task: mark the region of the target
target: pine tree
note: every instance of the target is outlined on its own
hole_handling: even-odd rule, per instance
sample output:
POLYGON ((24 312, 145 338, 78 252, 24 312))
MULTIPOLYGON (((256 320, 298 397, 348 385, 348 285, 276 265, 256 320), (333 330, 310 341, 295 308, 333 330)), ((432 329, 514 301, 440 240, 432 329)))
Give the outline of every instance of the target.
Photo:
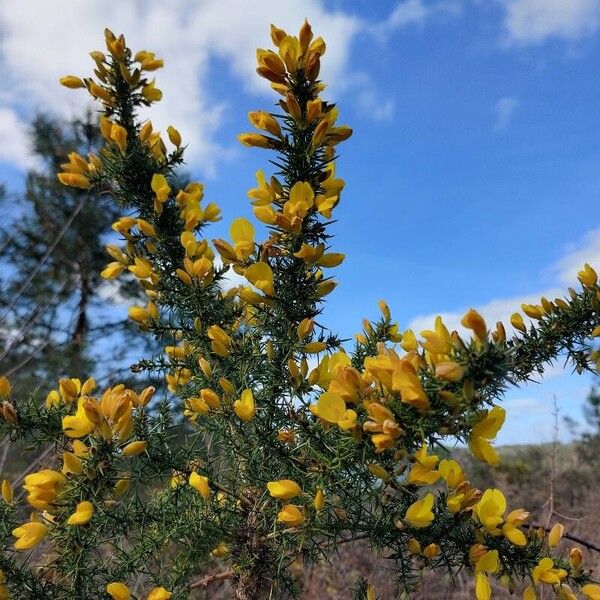
MULTIPOLYGON (((31 125, 31 146, 40 166, 27 173, 24 193, 17 195, 2 194, 2 202, 10 224, 0 228, 1 261, 5 275, 0 284, 0 374, 9 374, 23 393, 50 384, 66 374, 77 375, 106 372, 94 347, 102 339, 106 345, 106 337, 124 331, 130 336, 134 335, 134 329, 113 317, 99 314, 107 305, 100 292, 107 287, 99 274, 106 257, 104 246, 118 212, 109 194, 65 187, 57 181, 55 173, 73 151, 86 154, 97 150, 102 142, 95 115, 88 113, 85 117, 68 123, 43 115, 36 116, 31 125)), ((124 282, 111 291, 123 298, 135 297, 136 289, 124 282)), ((119 356, 111 353, 108 368, 118 370, 123 367, 119 356)))

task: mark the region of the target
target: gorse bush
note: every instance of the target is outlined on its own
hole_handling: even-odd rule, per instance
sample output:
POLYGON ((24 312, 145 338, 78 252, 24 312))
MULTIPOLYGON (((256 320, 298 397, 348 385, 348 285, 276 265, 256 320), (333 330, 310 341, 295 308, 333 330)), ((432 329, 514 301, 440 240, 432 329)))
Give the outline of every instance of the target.
MULTIPOLYGON (((63 379, 45 400, 13 397, 8 380, 1 380, 3 434, 46 452, 41 465, 15 487, 5 480, 0 518, 2 584, 0 596, 18 599, 185 598, 227 579, 237 599, 288 598, 300 593, 304 564, 334 556, 338 545, 361 538, 386 556, 401 595, 415 590, 424 567, 453 574, 466 567, 474 573, 478 600, 491 597, 490 577, 514 591, 524 580, 528 600, 545 587, 561 598, 600 598, 600 586, 592 581, 576 548, 566 557, 555 553, 562 525, 549 532, 528 523, 525 509, 508 507, 500 489, 475 490, 461 466, 445 452, 444 440, 465 442, 478 459, 495 465, 499 459, 491 443, 504 421, 505 411, 497 404, 506 388, 526 381, 560 355, 581 371, 598 367, 589 340, 600 332, 600 292, 595 271, 586 265, 579 275, 581 288, 555 300, 521 307, 531 322, 516 313, 510 318, 516 334, 508 337, 501 322, 491 331, 478 313, 470 309, 461 323, 474 334, 466 340, 437 319, 433 330, 401 332, 383 301, 379 319, 365 322, 351 351, 322 321, 323 298, 336 287, 330 273, 345 257, 331 249, 329 227, 344 186, 334 169, 338 146, 352 131, 338 122, 338 107, 319 97, 325 86, 317 79, 326 43, 305 22, 296 38, 273 26, 270 34, 277 51, 257 50, 258 72, 280 96, 275 112, 251 111, 249 119, 258 132, 239 135, 242 144, 271 151, 276 174, 257 173, 257 186, 249 191, 254 217, 266 225, 267 239, 258 241, 253 224, 242 216, 231 223, 229 240, 205 238, 205 228, 220 217, 216 204, 203 204, 203 185, 193 182, 179 190, 177 173, 185 152, 180 133, 170 126, 167 145, 149 122, 137 117, 138 109, 162 99, 151 73, 164 65, 151 51, 131 52, 123 38, 106 31, 107 54, 92 51, 95 79, 67 76, 60 81, 69 88, 84 88, 103 105, 100 127, 106 143, 100 153, 85 158, 73 152, 58 177, 64 185, 110 194, 124 213, 112 227, 124 237, 124 246, 106 248, 114 261, 101 272, 104 278, 135 277, 147 294, 147 305, 130 307, 130 318, 164 344, 164 355, 138 363, 137 370, 163 374, 170 397, 153 402, 153 387, 137 392, 120 385, 97 392, 94 380, 63 379), (248 282, 232 289, 227 276, 232 271, 248 282)), ((376 591, 364 581, 348 583, 358 598, 376 599, 376 591)))

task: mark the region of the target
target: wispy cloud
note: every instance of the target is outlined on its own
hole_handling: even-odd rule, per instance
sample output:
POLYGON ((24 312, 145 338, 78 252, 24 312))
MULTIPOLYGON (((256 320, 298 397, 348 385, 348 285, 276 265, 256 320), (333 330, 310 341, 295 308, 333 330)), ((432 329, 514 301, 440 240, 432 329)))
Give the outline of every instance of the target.
POLYGON ((515 112, 519 105, 518 99, 512 96, 504 96, 497 101, 494 106, 495 121, 493 129, 497 132, 504 130, 513 118, 515 112))
POLYGON ((370 26, 370 30, 372 34, 381 39, 385 39, 393 32, 412 25, 423 25, 425 22, 438 15, 453 15, 460 14, 463 9, 462 3, 457 0, 439 0, 436 2, 430 2, 426 4, 423 0, 401 0, 387 18, 380 22, 370 26))
POLYGON ((595 32, 600 27, 600 0, 504 0, 505 14, 504 24, 508 43, 519 45, 533 45, 542 43, 553 38, 568 40, 575 40, 595 32))
MULTIPOLYGON (((573 286, 577 281, 577 272, 582 269, 583 264, 587 262, 600 271, 600 228, 587 233, 579 242, 566 248, 563 255, 556 263, 549 265, 547 272, 555 282, 554 286, 526 295, 493 299, 485 303, 473 307, 484 317, 490 326, 494 326, 497 321, 502 321, 509 332, 513 330, 508 321, 511 314, 520 309, 522 303, 538 303, 542 296, 553 299, 564 295, 566 286, 573 286)), ((450 330, 455 330, 465 335, 466 331, 459 323, 469 307, 465 306, 458 310, 445 310, 432 314, 417 316, 410 322, 409 327, 417 332, 426 329, 431 329, 436 316, 440 315, 450 330)))

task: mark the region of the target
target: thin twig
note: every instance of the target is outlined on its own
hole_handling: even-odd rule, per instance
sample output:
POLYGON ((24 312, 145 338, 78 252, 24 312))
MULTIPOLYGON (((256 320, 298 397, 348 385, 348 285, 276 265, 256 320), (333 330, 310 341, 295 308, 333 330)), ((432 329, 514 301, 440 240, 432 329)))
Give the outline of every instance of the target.
POLYGON ((232 569, 216 574, 208 575, 193 581, 188 585, 188 589, 192 590, 197 588, 206 587, 212 583, 228 579, 235 577, 235 573, 232 569))

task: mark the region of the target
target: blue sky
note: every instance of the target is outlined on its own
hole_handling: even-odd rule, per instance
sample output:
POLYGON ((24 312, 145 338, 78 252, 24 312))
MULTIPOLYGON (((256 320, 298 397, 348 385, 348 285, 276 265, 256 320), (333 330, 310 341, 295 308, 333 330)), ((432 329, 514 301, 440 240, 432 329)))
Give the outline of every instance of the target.
MULTIPOLYGON (((575 274, 585 261, 600 267, 600 221, 594 208, 600 192, 600 128, 598 60, 600 56, 600 0, 393 0, 215 1, 136 2, 55 0, 8 3, 0 17, 0 69, 7 84, 0 94, 0 177, 14 191, 23 186, 23 172, 32 162, 22 135, 29 117, 43 107, 68 118, 84 107, 84 94, 60 89, 55 80, 64 73, 87 74, 91 68, 86 52, 101 47, 103 26, 125 33, 132 46, 152 49, 165 58, 166 69, 156 74, 166 99, 151 114, 154 124, 178 126, 189 143, 188 170, 207 185, 207 198, 223 206, 224 222, 213 227, 212 237, 226 236, 226 225, 233 217, 251 214, 245 196, 257 168, 268 168, 268 153, 237 147, 235 135, 248 129, 247 111, 274 106, 275 97, 253 71, 253 48, 268 45, 269 22, 296 29, 305 15, 328 43, 323 76, 329 87, 324 96, 339 103, 342 121, 354 127, 354 136, 342 146, 337 173, 348 182, 337 214, 335 250, 347 253, 326 313, 332 328, 349 337, 360 328, 361 317, 376 315, 378 299, 386 298, 402 327, 426 328, 439 313, 453 326, 470 306, 480 309, 491 323, 508 317, 524 301, 558 293, 576 282, 575 274)), ((590 386, 589 378, 564 375, 553 367, 544 383, 511 392, 507 398, 509 421, 499 440, 505 443, 545 441, 552 436, 552 395, 557 397, 562 414, 580 418, 580 406, 590 386)))

